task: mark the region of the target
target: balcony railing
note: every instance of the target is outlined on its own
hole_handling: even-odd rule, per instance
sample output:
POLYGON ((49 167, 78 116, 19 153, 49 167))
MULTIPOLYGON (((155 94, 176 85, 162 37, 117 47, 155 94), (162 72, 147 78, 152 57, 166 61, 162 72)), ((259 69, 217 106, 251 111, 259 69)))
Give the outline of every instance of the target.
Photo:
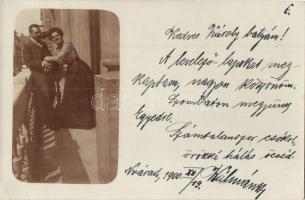
POLYGON ((29 98, 29 94, 27 89, 28 85, 28 81, 30 80, 31 74, 30 69, 24 69, 13 78, 13 94, 14 92, 13 99, 13 140, 12 153, 13 151, 12 160, 12 164, 13 172, 16 178, 23 181, 28 181, 31 179, 30 166, 30 158, 29 153, 31 142, 31 137, 24 120, 25 118, 27 107, 27 102, 29 98))
MULTIPOLYGON (((115 178, 117 172, 118 156, 118 144, 119 112, 118 108, 119 102, 119 71, 110 71, 100 75, 95 75, 95 87, 97 99, 99 100, 95 106, 97 123, 96 128, 96 134, 97 162, 98 178, 97 182, 102 183, 107 183, 111 181, 115 178)), ((14 97, 13 108, 13 144, 12 149, 13 154, 12 158, 13 162, 13 172, 16 178, 22 181, 31 182, 35 182, 32 176, 32 166, 33 160, 37 159, 35 149, 34 150, 36 140, 34 136, 41 133, 35 132, 36 128, 35 127, 40 125, 36 123, 35 105, 30 101, 33 101, 33 94, 31 90, 32 79, 31 78, 31 73, 29 69, 24 69, 14 77, 13 82, 14 97)), ((86 148, 84 145, 83 150, 84 152, 86 148)), ((93 168, 89 166, 88 169, 93 168)))

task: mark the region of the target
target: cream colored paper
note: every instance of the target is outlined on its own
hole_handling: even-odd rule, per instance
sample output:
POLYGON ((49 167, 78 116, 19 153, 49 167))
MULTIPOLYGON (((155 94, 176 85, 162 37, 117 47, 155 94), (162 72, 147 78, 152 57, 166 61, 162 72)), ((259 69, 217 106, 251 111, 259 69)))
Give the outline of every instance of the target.
POLYGON ((304 2, 293 2, 275 1, 95 1, 3 1, 1 7, 1 146, 1 178, 0 199, 256 199, 304 199, 304 35, 304 2), (13 78, 12 79, 13 32, 15 16, 22 10, 35 8, 78 9, 93 9, 110 11, 117 15, 120 23, 120 91, 118 161, 117 175, 113 181, 107 184, 48 184, 26 183, 16 180, 12 174, 11 165, 13 78), (194 78, 207 78, 230 83, 226 86, 213 90, 208 98, 229 103, 229 108, 219 108, 196 105, 170 106, 169 95, 180 94, 179 99, 197 100, 202 92, 206 90, 207 86, 184 86, 194 78), (231 171, 237 169, 235 176, 242 179, 247 179, 255 184, 267 184, 256 191, 239 185, 208 180, 215 169, 221 166, 232 166, 231 171), (260 65, 255 69, 234 68, 225 75, 228 66, 217 66, 234 51, 235 59, 255 58, 256 63, 263 59, 260 65), (235 89, 247 78, 266 82, 294 84, 280 89, 264 89, 258 90, 235 89), (217 62, 199 69, 198 65, 186 66, 171 65, 186 51, 185 57, 196 58, 204 51, 203 57, 207 57, 217 62), (245 137, 256 136, 252 141, 243 140, 235 146, 236 141, 204 139, 198 138, 209 131, 217 135, 222 131, 229 136, 244 135, 245 137), (227 49, 228 44, 236 37, 218 38, 207 37, 213 25, 232 31, 238 26, 238 39, 227 49), (267 104, 281 104, 279 108, 265 110, 257 116, 257 107, 232 108, 241 101, 252 102, 263 101, 267 104), (275 39, 261 40, 251 52, 250 49, 259 39, 250 37, 242 37, 254 26, 259 31, 265 27, 267 33, 279 36, 275 39), (137 125, 141 114, 159 114, 164 113, 173 115, 161 122, 148 122, 141 131, 137 125), (233 149, 237 152, 252 151, 256 154, 255 158, 249 160, 223 159, 233 149), (175 90, 177 82, 171 82, 172 86, 164 87, 160 84, 156 87, 151 87, 141 96, 152 78, 157 82, 163 75, 170 80, 179 81, 179 87, 175 90), (279 142, 267 141, 257 142, 269 134, 282 136, 286 133, 297 139, 279 142), (171 28, 179 33, 199 34, 198 38, 186 40, 169 38, 171 28), (190 122, 182 133, 198 134, 194 137, 174 139, 174 128, 190 122), (218 154, 218 160, 191 158, 185 153, 202 153, 209 152, 218 154), (259 159, 265 155, 272 152, 291 154, 290 159, 259 159), (131 174, 133 170, 142 170, 155 170, 155 176, 131 174), (270 62, 287 63, 283 69, 266 67, 270 62), (174 49, 166 63, 158 63, 174 49), (151 79, 135 79, 139 73, 151 79), (144 103, 143 113, 136 114, 144 103), (177 180, 169 172, 177 172, 177 180), (194 169, 194 174, 190 173, 189 168, 194 169))

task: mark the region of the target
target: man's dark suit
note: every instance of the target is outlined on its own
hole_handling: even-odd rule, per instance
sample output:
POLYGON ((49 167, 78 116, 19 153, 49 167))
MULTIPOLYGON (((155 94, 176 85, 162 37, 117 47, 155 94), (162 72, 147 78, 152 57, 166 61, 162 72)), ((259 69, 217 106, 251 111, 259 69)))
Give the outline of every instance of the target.
POLYGON ((55 84, 50 72, 45 72, 42 66, 42 62, 46 56, 50 56, 51 54, 47 47, 47 45, 43 42, 39 42, 40 46, 31 39, 29 39, 25 44, 23 50, 23 60, 25 65, 30 68, 31 72, 31 90, 34 94, 35 101, 36 103, 36 107, 38 111, 39 120, 45 125, 50 126, 53 122, 53 103, 55 92, 55 84))

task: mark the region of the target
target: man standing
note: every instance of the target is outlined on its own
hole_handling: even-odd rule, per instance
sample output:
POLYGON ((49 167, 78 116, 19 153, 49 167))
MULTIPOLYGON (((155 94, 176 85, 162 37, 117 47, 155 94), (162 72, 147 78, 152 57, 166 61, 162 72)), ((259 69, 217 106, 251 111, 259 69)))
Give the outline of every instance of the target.
POLYGON ((27 104, 28 109, 27 114, 27 122, 29 131, 33 138, 30 150, 31 170, 32 182, 47 182, 57 174, 59 168, 57 166, 52 155, 55 150, 55 135, 53 130, 54 118, 54 113, 53 105, 55 97, 55 81, 53 77, 52 72, 56 66, 44 61, 44 57, 52 55, 51 54, 46 45, 41 39, 41 31, 39 25, 35 24, 29 25, 29 33, 30 39, 24 44, 23 51, 23 60, 25 65, 31 69, 31 76, 29 82, 30 97, 27 104))
POLYGON ((46 56, 50 56, 51 54, 46 45, 41 39, 41 31, 39 25, 35 24, 29 25, 29 33, 30 39, 24 44, 23 55, 23 60, 25 65, 30 68, 31 72, 32 83, 32 87, 35 98, 39 119, 42 124, 47 126, 51 128, 53 121, 53 103, 55 95, 55 83, 52 76, 49 72, 53 66, 49 63, 45 62, 44 59, 46 56))

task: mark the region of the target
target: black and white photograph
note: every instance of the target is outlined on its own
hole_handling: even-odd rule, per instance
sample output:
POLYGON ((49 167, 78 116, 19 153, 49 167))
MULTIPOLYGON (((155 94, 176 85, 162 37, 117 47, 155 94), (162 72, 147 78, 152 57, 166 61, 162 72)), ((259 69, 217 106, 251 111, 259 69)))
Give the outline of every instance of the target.
POLYGON ((119 20, 113 12, 99 10, 71 10, 49 9, 33 9, 21 11, 16 18, 14 37, 14 62, 13 81, 14 95, 12 169, 15 177, 21 181, 37 183, 106 183, 112 181, 116 174, 118 155, 117 151, 118 139, 118 103, 119 81, 119 20))

